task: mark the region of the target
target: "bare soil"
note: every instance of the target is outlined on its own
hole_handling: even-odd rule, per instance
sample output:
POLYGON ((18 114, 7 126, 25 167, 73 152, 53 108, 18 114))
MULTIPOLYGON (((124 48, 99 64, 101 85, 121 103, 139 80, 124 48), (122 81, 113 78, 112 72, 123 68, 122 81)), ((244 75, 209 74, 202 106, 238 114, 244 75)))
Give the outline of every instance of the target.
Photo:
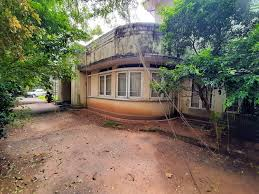
MULTIPOLYGON (((104 194, 112 193, 125 194, 129 193, 178 194, 214 193, 227 194, 259 194, 259 180, 258 167, 238 159, 233 159, 223 156, 212 154, 207 150, 172 138, 155 133, 139 132, 137 128, 150 128, 151 123, 123 124, 115 129, 104 127, 105 118, 83 110, 48 114, 34 117, 31 122, 20 128, 10 130, 8 138, 0 141, 0 193, 35 193, 39 194, 62 193, 100 193, 104 194)), ((181 129, 181 124, 172 122, 173 126, 176 130, 181 129)))

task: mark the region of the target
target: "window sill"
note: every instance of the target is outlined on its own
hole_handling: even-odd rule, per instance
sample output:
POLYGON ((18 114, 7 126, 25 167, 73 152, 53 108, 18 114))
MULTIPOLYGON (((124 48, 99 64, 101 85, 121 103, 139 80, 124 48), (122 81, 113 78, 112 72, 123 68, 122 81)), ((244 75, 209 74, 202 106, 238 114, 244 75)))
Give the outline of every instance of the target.
POLYGON ((189 107, 189 109, 197 110, 201 110, 206 111, 206 109, 205 108, 193 107, 189 107))
POLYGON ((88 96, 88 98, 99 99, 111 100, 120 101, 126 101, 141 102, 165 102, 169 100, 165 99, 160 99, 162 100, 149 98, 137 97, 135 98, 131 97, 133 98, 129 98, 117 97, 117 98, 109 96, 100 96, 94 97, 92 96, 88 96))

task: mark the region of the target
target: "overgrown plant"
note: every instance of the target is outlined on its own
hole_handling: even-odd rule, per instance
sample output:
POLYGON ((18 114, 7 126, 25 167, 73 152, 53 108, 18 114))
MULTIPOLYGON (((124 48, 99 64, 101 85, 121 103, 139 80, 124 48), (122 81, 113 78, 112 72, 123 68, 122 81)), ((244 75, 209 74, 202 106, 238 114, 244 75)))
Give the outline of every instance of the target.
POLYGON ((8 124, 11 109, 15 95, 15 91, 14 87, 8 88, 11 83, 20 88, 32 87, 40 85, 49 88, 52 84, 51 80, 56 79, 65 79, 73 77, 73 69, 78 63, 78 54, 85 48, 77 43, 80 41, 89 41, 93 35, 97 35, 101 33, 100 25, 94 29, 90 28, 88 24, 89 19, 100 16, 105 18, 111 13, 117 11, 121 16, 126 17, 130 6, 134 5, 135 0, 107 0, 103 1, 95 0, 18 0, 0 0, 0 99, 1 106, 0 109, 0 129, 2 132, 4 125, 8 124))
POLYGON ((0 138, 4 136, 5 136, 5 125, 7 125, 11 120, 12 122, 12 112, 11 110, 13 106, 15 98, 14 94, 17 93, 17 90, 14 90, 15 86, 15 85, 9 83, 9 84, 4 83, 0 83, 0 138))
MULTIPOLYGON (((258 24, 258 12, 251 10, 251 1, 233 0, 176 0, 173 7, 166 7, 162 12, 163 22, 161 29, 164 34, 163 47, 166 53, 182 59, 182 61, 173 69, 161 68, 160 75, 164 81, 160 84, 161 89, 171 90, 179 92, 187 90, 198 95, 202 102, 203 106, 211 117, 215 114, 211 109, 210 95, 214 88, 225 89, 228 97, 226 105, 231 106, 235 101, 247 98, 256 99, 257 103, 259 94, 258 87, 259 74, 258 67, 258 24), (185 80, 191 80, 193 86, 187 87, 183 84, 185 80)), ((213 118, 213 129, 218 130, 217 122, 213 118)), ((220 130, 216 133, 220 136, 220 130)))
POLYGON ((30 121, 31 119, 32 114, 30 109, 28 108, 23 108, 25 109, 15 111, 11 113, 11 120, 9 124, 8 123, 8 128, 19 128, 23 127, 26 123, 30 121))
POLYGON ((225 127, 222 125, 220 125, 220 120, 222 119, 222 115, 216 112, 211 112, 210 119, 210 120, 214 126, 213 127, 215 130, 216 137, 217 149, 220 150, 222 139, 222 137, 223 131, 225 127))

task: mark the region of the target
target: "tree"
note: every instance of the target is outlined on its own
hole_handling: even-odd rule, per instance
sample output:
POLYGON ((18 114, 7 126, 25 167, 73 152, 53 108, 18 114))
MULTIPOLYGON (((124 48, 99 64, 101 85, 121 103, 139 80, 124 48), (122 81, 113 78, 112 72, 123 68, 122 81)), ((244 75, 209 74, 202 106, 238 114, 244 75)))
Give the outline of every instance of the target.
POLYGON ((214 0, 176 0, 174 6, 165 8, 162 13, 164 20, 161 29, 165 35, 163 41, 165 50, 168 54, 180 57, 184 60, 172 70, 162 68, 161 75, 165 80, 161 87, 173 90, 181 90, 185 89, 181 84, 184 79, 193 79, 194 87, 203 103, 208 113, 211 114, 209 98, 212 89, 217 88, 223 88, 227 77, 233 75, 233 70, 227 67, 227 63, 223 63, 221 57, 225 52, 224 48, 228 43, 230 39, 245 37, 257 21, 256 17, 257 13, 250 11, 250 1, 232 0, 224 0, 220 1, 214 0))
POLYGON ((18 83, 21 87, 32 86, 40 84, 49 85, 49 81, 51 77, 58 78, 70 77, 72 72, 71 68, 77 61, 77 51, 83 49, 76 43, 79 41, 89 41, 93 34, 101 33, 100 27, 92 30, 86 23, 92 17, 100 15, 105 17, 112 12, 117 11, 123 14, 127 13, 127 9, 134 0, 129 1, 123 0, 116 0, 104 1, 92 0, 88 1, 82 0, 16 0, 0 0, 0 56, 0 82, 8 82, 12 81, 18 83))
POLYGON ((161 29, 165 33, 164 44, 166 50, 170 54, 181 56, 186 54, 186 48, 196 53, 201 49, 207 48, 209 46, 213 49, 213 53, 217 55, 220 54, 221 48, 231 37, 245 34, 250 28, 252 24, 251 19, 254 15, 250 10, 250 1, 234 0, 224 0, 220 1, 214 0, 176 0, 174 6, 165 8, 162 12, 162 16, 164 20, 161 29))
POLYGON ((79 41, 89 41, 93 34, 101 33, 100 27, 96 29, 91 29, 87 24, 88 19, 99 15, 105 17, 110 13, 116 10, 124 16, 126 16, 128 6, 135 1, 117 0, 104 1, 94 0, 0 0, 0 104, 5 104, 0 111, 0 115, 5 114, 6 117, 0 117, 0 129, 4 126, 8 120, 6 120, 11 109, 13 103, 11 103, 18 91, 22 91, 26 87, 33 87, 39 85, 50 87, 52 78, 59 79, 70 78, 73 74, 72 67, 77 64, 78 53, 84 48, 77 43, 79 41))
POLYGON ((221 66, 226 70, 220 73, 222 78, 221 82, 224 83, 224 87, 228 93, 227 106, 230 106, 233 102, 247 100, 259 104, 259 24, 254 27, 254 29, 246 36, 232 39, 224 48, 223 51, 224 54, 219 58, 221 66))

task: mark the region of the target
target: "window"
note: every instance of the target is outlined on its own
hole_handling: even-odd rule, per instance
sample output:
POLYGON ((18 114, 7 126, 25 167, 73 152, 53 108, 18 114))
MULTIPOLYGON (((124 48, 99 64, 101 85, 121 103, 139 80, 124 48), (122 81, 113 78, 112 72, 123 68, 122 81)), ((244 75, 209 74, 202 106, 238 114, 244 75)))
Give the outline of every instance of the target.
POLYGON ((91 96, 91 76, 88 76, 87 80, 88 78, 87 83, 87 92, 88 96, 91 96))
POLYGON ((105 79, 106 77, 105 81, 106 85, 105 83, 105 88, 106 94, 104 95, 111 95, 111 75, 106 75, 105 79))
POLYGON ((126 97, 124 98, 131 97, 141 97, 142 89, 142 73, 140 72, 121 72, 117 74, 117 96, 120 97, 126 97))
POLYGON ((130 89, 129 93, 130 91, 130 96, 133 97, 140 97, 141 95, 141 72, 130 72, 130 89))
MULTIPOLYGON (((206 97, 210 106, 211 109, 212 103, 212 90, 208 90, 208 94, 206 94, 208 95, 204 94, 206 97)), ((202 104, 202 108, 206 108, 203 102, 202 104)))
MULTIPOLYGON (((161 77, 160 79, 159 73, 152 73, 152 82, 158 83, 161 82, 161 77)), ((153 88, 151 88, 151 97, 162 97, 163 94, 160 94, 160 96, 158 91, 157 91, 153 88)))
MULTIPOLYGON (((193 81, 192 83, 192 88, 191 103, 191 107, 194 108, 204 109, 205 107, 201 99, 200 98, 197 86, 193 84, 193 81)), ((211 91, 207 94, 207 98, 210 104, 210 108, 211 107, 212 99, 212 91, 211 91)))
POLYGON ((99 76, 99 93, 100 95, 109 96, 111 95, 111 75, 109 74, 107 75, 103 75, 99 76))
POLYGON ((194 84, 192 82, 192 90, 191 103, 191 107, 199 108, 199 102, 200 98, 198 92, 198 90, 194 84))
POLYGON ((100 95, 104 95, 104 90, 105 90, 104 86, 104 82, 105 76, 100 76, 100 82, 99 86, 100 84, 99 90, 100 88, 99 93, 100 95))
POLYGON ((125 73, 118 73, 118 96, 121 97, 126 97, 127 95, 127 74, 125 73))

